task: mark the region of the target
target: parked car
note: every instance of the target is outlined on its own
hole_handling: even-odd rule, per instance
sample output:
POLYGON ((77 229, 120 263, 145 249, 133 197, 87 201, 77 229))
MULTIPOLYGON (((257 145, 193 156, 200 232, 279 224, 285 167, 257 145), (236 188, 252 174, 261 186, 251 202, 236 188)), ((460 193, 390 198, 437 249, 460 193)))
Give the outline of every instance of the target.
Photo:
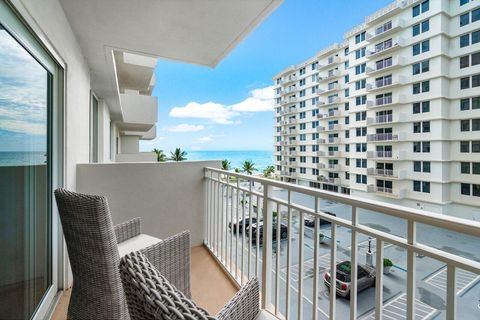
MULTIPOLYGON (((309 217, 305 217, 304 221, 304 225, 308 227, 315 227, 315 218, 310 216, 309 217)), ((328 224, 330 224, 330 222, 324 219, 320 219, 320 226, 328 224)), ((327 214, 336 217, 336 214, 329 212, 324 212, 327 214)))
MULTIPOLYGON (((242 233, 243 231, 243 225, 245 225, 245 230, 247 233, 250 222, 253 224, 257 222, 257 218, 253 217, 251 217, 251 219, 248 217, 243 218, 245 219, 240 219, 238 222, 238 227, 239 233, 242 233)), ((237 223, 228 222, 230 223, 228 225, 230 229, 233 225, 233 232, 236 233, 237 229, 237 223)))
MULTIPOLYGON (((350 299, 351 279, 351 268, 350 261, 344 261, 337 264, 336 268, 336 294, 343 297, 350 299)), ((357 274, 357 293, 368 288, 375 285, 376 272, 375 268, 365 265, 360 265, 359 263, 357 274)), ((328 270, 324 275, 324 282, 326 286, 330 289, 330 280, 331 276, 328 270)))
MULTIPOLYGON (((258 233, 259 235, 259 242, 261 243, 263 240, 263 222, 259 222, 261 223, 256 223, 251 225, 251 241, 256 243, 256 239, 258 233)), ((287 239, 288 235, 288 228, 285 224, 281 224, 280 233, 280 239, 287 239)), ((272 240, 276 240, 277 238, 277 224, 275 223, 273 224, 272 233, 272 240)))

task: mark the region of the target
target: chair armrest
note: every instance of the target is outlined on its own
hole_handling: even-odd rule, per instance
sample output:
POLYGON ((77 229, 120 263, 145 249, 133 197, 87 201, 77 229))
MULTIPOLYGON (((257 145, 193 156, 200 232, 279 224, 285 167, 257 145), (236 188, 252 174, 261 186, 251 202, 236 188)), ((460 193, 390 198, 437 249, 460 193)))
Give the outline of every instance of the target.
POLYGON ((158 243, 141 250, 141 251, 163 276, 189 299, 191 299, 190 274, 190 231, 185 231, 161 241, 158 243))
POLYGON ((260 311, 259 283, 257 279, 253 278, 248 281, 224 307, 217 316, 218 320, 254 320, 260 311))
POLYGON ((141 218, 137 217, 127 221, 114 226, 115 236, 116 234, 117 243, 120 243, 124 241, 139 235, 141 234, 141 218))

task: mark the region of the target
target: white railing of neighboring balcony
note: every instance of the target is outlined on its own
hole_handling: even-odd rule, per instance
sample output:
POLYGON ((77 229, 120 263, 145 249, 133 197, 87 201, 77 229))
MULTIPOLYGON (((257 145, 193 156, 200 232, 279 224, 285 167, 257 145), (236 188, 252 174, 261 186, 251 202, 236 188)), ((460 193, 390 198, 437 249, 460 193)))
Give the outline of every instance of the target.
MULTIPOLYGON (((340 194, 232 172, 214 168, 205 168, 206 199, 205 204, 205 245, 237 284, 242 286, 250 277, 258 277, 261 282, 261 305, 284 319, 337 319, 336 290, 330 290, 325 311, 319 307, 320 265, 321 259, 329 259, 330 283, 337 283, 337 245, 338 228, 345 228, 351 233, 349 258, 351 262, 351 291, 348 315, 344 318, 357 319, 357 266, 359 262, 359 236, 367 236, 376 241, 376 254, 375 303, 370 317, 381 320, 388 304, 384 305, 383 264, 385 243, 406 251, 406 295, 405 319, 412 320, 416 318, 416 308, 424 307, 416 300, 417 282, 416 257, 427 257, 445 265, 445 319, 454 319, 457 308, 456 271, 461 269, 476 275, 480 274, 480 262, 436 248, 417 241, 417 226, 459 233, 468 237, 480 238, 480 223, 372 200, 362 199, 340 194), (404 235, 396 235, 361 223, 360 216, 371 212, 393 219, 403 220, 404 235), (313 234, 313 256, 309 263, 313 266, 313 283, 311 288, 304 287, 305 255, 304 249, 306 229, 304 222, 306 217, 311 217, 314 221, 313 234), (329 252, 325 258, 320 257, 320 219, 331 223, 329 252), (321 211, 321 203, 329 202, 347 206, 351 219, 344 219, 321 211), (254 220, 263 222, 263 239, 256 235, 252 242, 252 226, 246 231, 245 223, 229 226, 229 222, 250 221, 254 220), (295 199, 299 194, 312 199, 313 205, 305 206, 298 203, 295 199), (285 267, 281 269, 281 248, 286 249, 285 267), (298 223, 298 238, 293 238, 293 223, 298 223), (287 228, 287 235, 273 230, 282 231, 282 224, 287 228), (292 264, 293 260, 298 261, 297 269, 294 273, 292 264), (277 196, 282 189, 284 197, 277 196), (311 303, 311 310, 305 306, 311 303), (281 244, 282 237, 287 239, 281 244)), ((261 234, 257 224, 256 234, 261 234)))

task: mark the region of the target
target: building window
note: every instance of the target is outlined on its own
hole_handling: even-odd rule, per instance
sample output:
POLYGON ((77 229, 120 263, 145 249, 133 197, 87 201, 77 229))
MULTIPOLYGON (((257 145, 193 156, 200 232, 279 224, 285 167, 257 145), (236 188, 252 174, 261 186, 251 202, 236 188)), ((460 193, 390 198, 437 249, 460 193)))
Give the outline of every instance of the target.
POLYGON ((413 75, 415 75, 429 71, 429 60, 426 60, 421 62, 413 64, 412 67, 412 71, 413 75))
POLYGON ((463 153, 469 153, 470 151, 470 142, 468 141, 460 141, 460 152, 463 153))
POLYGON ((366 68, 366 64, 365 63, 355 66, 355 71, 356 75, 360 74, 365 73, 366 68))
POLYGON ((472 119, 472 131, 480 131, 480 119, 472 119))
POLYGON ((470 14, 468 11, 467 13, 460 15, 460 27, 462 27, 469 24, 470 22, 470 14))
POLYGON ((355 43, 357 44, 365 40, 366 34, 366 32, 364 32, 357 34, 355 37, 355 43))
POLYGON ((470 163, 468 162, 461 162, 461 174, 468 174, 472 173, 470 171, 470 163))
POLYGON ((355 51, 355 55, 356 59, 361 59, 359 58, 365 57, 366 51, 366 47, 362 47, 364 48, 361 48, 355 51))
POLYGON ((412 36, 416 36, 422 33, 429 31, 429 20, 426 20, 422 22, 413 26, 412 29, 412 36))
POLYGON ((460 89, 462 90, 470 88, 470 77, 464 77, 466 78, 461 78, 460 81, 460 89))
POLYGON ((412 16, 414 17, 418 16, 422 13, 424 13, 428 11, 429 9, 429 0, 426 0, 420 4, 413 7, 412 8, 412 16))
POLYGON ((430 90, 430 85, 428 80, 420 83, 414 83, 412 87, 412 93, 415 94, 423 93, 431 91, 430 90))
POLYGON ((470 131, 470 120, 461 120, 460 123, 460 130, 461 132, 470 131))
POLYGON ((412 48, 413 52, 413 56, 419 55, 420 53, 424 53, 429 51, 430 46, 429 45, 429 40, 425 40, 425 41, 420 42, 413 45, 412 48))
POLYGON ((430 110, 430 101, 425 101, 421 102, 413 103, 413 114, 424 113, 429 112, 430 110))
POLYGON ((357 174, 356 177, 356 183, 361 184, 367 184, 367 177, 368 176, 364 175, 357 174))
POLYGON ((469 0, 459 0, 460 2, 460 6, 462 6, 469 3, 471 1, 469 0))
POLYGON ((468 67, 469 67, 470 60, 470 56, 468 55, 460 57, 460 69, 462 69, 468 67))
POLYGON ((462 48, 468 46, 469 46, 470 42, 470 34, 467 34, 460 36, 460 48, 462 48))
POLYGON ((472 66, 479 65, 480 63, 480 52, 476 52, 471 55, 471 64, 472 66))
POLYGON ((473 75, 472 78, 472 88, 480 86, 480 74, 476 75, 473 75))
POLYGON ((470 190, 471 190, 470 184, 468 184, 462 183, 461 186, 461 193, 462 195, 466 195, 470 196, 471 194, 470 190))
POLYGON ((359 106, 357 105, 362 105, 366 104, 367 96, 365 95, 361 96, 356 97, 356 105, 359 106))

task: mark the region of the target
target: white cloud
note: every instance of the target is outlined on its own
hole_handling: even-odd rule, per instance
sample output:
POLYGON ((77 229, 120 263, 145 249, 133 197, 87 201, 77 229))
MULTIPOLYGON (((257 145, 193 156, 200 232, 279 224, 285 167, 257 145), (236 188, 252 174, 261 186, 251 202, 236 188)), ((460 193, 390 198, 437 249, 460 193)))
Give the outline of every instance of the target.
POLYGON ((200 131, 204 129, 204 126, 202 125, 197 125, 183 124, 179 124, 179 125, 168 127, 166 127, 162 128, 166 131, 175 132, 196 132, 200 131))
POLYGON ((261 112, 272 111, 274 107, 274 93, 273 86, 268 86, 270 87, 252 90, 249 97, 238 103, 230 105, 225 105, 213 102, 202 103, 194 102, 190 102, 186 105, 182 107, 174 107, 169 114, 171 117, 184 118, 192 118, 209 119, 216 123, 223 124, 231 124, 239 122, 232 119, 244 112, 261 112))
POLYGON ((203 144, 208 143, 213 141, 213 137, 209 136, 206 136, 199 138, 194 141, 194 143, 199 144, 203 144))
POLYGON ((209 102, 202 104, 195 102, 189 102, 186 106, 182 107, 175 107, 171 110, 169 114, 171 117, 184 118, 193 118, 210 119, 214 122, 222 124, 229 124, 233 123, 230 119, 238 115, 238 113, 232 111, 222 105, 217 103, 209 102))

